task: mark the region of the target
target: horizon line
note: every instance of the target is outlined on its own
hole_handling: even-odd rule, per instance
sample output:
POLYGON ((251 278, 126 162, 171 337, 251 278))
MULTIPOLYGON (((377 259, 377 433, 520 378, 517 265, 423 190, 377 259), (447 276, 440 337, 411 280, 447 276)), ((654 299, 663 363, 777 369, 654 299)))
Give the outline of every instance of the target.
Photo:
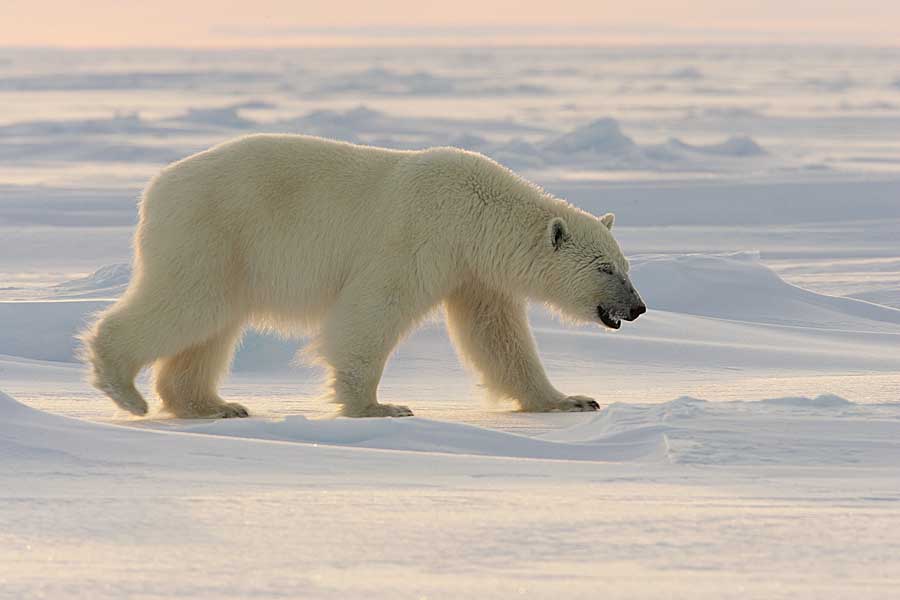
POLYGON ((737 27, 724 25, 680 27, 626 23, 607 25, 595 23, 507 24, 426 24, 415 26, 403 24, 323 25, 295 25, 267 26, 221 23, 214 24, 183 38, 191 41, 183 44, 180 39, 111 39, 96 41, 88 37, 48 41, 20 41, 0 48, 120 49, 207 49, 226 50, 255 49, 420 48, 609 48, 666 47, 697 48, 816 47, 889 49, 900 48, 900 39, 890 30, 829 25, 803 29, 764 24, 737 27))
POLYGON ((173 50, 196 51, 265 51, 301 49, 320 50, 354 49, 358 50, 373 49, 433 49, 437 50, 460 49, 523 49, 532 48, 565 49, 671 48, 680 49, 707 48, 734 49, 784 49, 801 48, 892 50, 900 50, 900 41, 893 43, 885 41, 837 41, 791 40, 773 42, 769 40, 722 41, 697 39, 687 40, 624 40, 606 41, 572 40, 567 41, 549 40, 524 43, 519 40, 500 40, 486 43, 482 40, 407 40, 384 40, 382 44, 375 39, 353 40, 322 40, 296 41, 280 40, 264 43, 241 44, 222 41, 201 42, 188 45, 167 43, 153 44, 140 43, 134 44, 111 43, 107 44, 47 43, 0 45, 0 51, 16 51, 63 50, 78 51, 107 50, 173 50))

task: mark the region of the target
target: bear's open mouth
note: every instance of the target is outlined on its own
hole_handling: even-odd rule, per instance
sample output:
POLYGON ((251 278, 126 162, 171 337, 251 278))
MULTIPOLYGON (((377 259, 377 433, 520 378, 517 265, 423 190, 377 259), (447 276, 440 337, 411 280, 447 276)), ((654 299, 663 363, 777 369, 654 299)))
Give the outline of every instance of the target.
POLYGON ((597 306, 597 313, 600 319, 604 325, 612 329, 618 329, 621 325, 621 321, 617 318, 612 315, 609 310, 601 306, 597 306))

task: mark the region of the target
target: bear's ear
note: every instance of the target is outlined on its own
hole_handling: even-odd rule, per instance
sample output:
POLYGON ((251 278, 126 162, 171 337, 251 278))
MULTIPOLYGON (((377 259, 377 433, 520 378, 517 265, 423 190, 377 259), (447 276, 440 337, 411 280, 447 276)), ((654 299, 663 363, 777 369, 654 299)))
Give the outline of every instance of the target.
POLYGON ((607 213, 601 217, 600 216, 600 221, 608 230, 612 229, 615 219, 615 215, 612 213, 607 213))
POLYGON ((556 217, 550 220, 548 227, 548 236, 554 251, 558 250, 568 238, 568 230, 565 222, 562 218, 556 217))

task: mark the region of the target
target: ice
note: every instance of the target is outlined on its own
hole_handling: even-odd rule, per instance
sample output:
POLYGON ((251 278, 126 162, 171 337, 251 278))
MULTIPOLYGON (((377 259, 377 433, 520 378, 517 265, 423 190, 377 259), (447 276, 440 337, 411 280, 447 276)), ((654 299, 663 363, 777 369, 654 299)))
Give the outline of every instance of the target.
POLYGON ((463 597, 682 598, 888 598, 897 587, 900 453, 900 89, 897 48, 717 47, 402 48, 225 50, 0 49, 0 391, 0 542, 0 598, 463 597), (411 406, 415 418, 346 420, 321 395, 322 372, 293 360, 303 343, 248 331, 221 392, 251 409, 249 420, 192 421, 167 418, 145 374, 137 382, 152 406, 146 419, 124 414, 86 382, 73 335, 123 292, 130 277, 131 240, 141 188, 164 164, 235 136, 257 131, 310 134, 407 150, 448 144, 486 153, 557 195, 597 214, 616 212, 615 230, 650 312, 616 332, 562 323, 538 305, 529 314, 551 380, 565 393, 592 395, 602 407, 597 413, 521 414, 511 402, 486 403, 477 380, 459 363, 439 318, 428 321, 396 349, 378 392, 382 400, 411 406))

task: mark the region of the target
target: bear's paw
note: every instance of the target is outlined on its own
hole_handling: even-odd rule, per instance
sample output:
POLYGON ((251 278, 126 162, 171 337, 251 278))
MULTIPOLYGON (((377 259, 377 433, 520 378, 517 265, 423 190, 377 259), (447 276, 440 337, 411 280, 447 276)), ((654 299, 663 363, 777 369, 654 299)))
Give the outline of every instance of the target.
POLYGON ((550 401, 545 404, 537 406, 529 406, 526 410, 533 412, 589 412, 599 410, 599 405, 594 399, 584 396, 569 396, 561 399, 550 401))
POLYGON ((208 410, 192 416, 196 418, 218 419, 219 418, 245 418, 249 416, 249 412, 242 404, 231 402, 222 402, 211 406, 208 410))
POLYGON ((591 398, 584 396, 571 396, 561 401, 560 411, 579 412, 597 411, 600 408, 598 402, 591 398))
POLYGON ((407 406, 397 405, 376 403, 357 408, 351 408, 345 407, 343 411, 344 416, 353 417, 408 417, 413 416, 413 412, 407 406))

